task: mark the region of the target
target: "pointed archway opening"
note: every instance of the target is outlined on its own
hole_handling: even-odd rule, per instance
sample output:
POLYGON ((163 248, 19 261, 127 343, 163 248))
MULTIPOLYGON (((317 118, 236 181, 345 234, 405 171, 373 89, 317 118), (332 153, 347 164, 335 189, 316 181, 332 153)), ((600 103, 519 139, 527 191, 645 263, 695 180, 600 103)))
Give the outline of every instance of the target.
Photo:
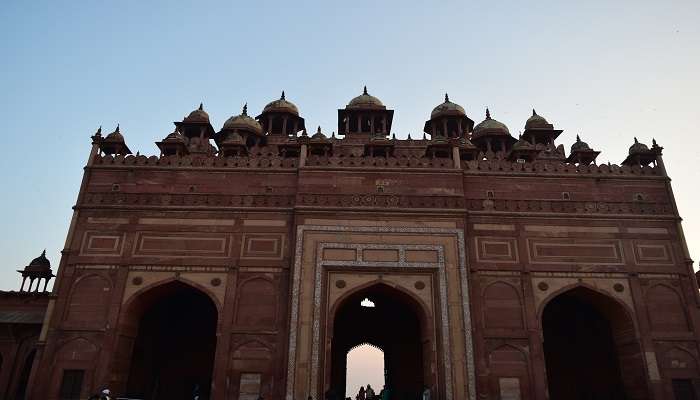
POLYGON ((544 349, 549 395, 550 400, 585 400, 642 399, 647 397, 644 365, 639 343, 635 336, 634 324, 624 307, 615 300, 601 293, 585 287, 578 287, 558 295, 547 304, 542 315, 542 324, 544 336, 544 349))
POLYGON ((363 343, 350 349, 347 354, 346 367, 346 388, 345 392, 349 397, 354 398, 362 386, 365 390, 369 384, 378 394, 385 384, 385 368, 384 351, 380 348, 367 343, 363 343))
POLYGON ((195 391, 199 393, 201 399, 209 399, 216 345, 217 307, 205 293, 193 287, 177 280, 151 289, 141 295, 131 304, 124 322, 122 332, 127 336, 131 336, 132 349, 128 367, 125 397, 158 400, 179 400, 192 399, 195 391))
MULTIPOLYGON (((390 399, 418 398, 424 385, 436 387, 430 365, 434 362, 432 350, 433 344, 425 313, 421 304, 405 292, 382 283, 378 283, 355 292, 346 297, 335 309, 331 344, 330 385, 327 389, 333 391, 338 398, 355 397, 359 388, 351 388, 351 394, 345 391, 350 380, 347 360, 349 351, 359 345, 367 343, 384 351, 384 376, 377 377, 379 381, 383 381, 390 392, 390 399)), ((376 394, 380 393, 382 387, 373 387, 376 394)))

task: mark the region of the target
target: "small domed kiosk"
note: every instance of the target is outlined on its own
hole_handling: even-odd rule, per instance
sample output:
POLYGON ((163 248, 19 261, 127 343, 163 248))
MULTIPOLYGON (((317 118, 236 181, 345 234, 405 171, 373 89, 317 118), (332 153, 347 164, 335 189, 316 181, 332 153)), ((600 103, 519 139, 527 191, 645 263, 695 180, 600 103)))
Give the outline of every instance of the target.
POLYGON ((372 137, 386 138, 390 134, 394 110, 388 110, 384 104, 377 98, 369 94, 365 86, 362 94, 352 99, 345 108, 338 110, 338 131, 339 135, 349 135, 347 136, 362 135, 372 137))

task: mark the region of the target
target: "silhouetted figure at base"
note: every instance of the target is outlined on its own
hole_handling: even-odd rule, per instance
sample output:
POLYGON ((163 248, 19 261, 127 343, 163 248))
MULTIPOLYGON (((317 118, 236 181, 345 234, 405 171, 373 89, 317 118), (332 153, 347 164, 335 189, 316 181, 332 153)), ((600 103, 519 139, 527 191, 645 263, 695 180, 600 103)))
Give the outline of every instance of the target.
POLYGON ((429 387, 428 386, 424 386, 422 393, 422 400, 431 400, 431 392, 429 387))
POLYGON ((367 400, 374 400, 375 398, 375 393, 372 387, 371 387, 369 383, 367 386, 366 393, 365 395, 367 400))
POLYGON ((88 398, 88 400, 113 400, 113 398, 111 395, 111 391, 106 388, 102 390, 99 393, 95 394, 88 398))

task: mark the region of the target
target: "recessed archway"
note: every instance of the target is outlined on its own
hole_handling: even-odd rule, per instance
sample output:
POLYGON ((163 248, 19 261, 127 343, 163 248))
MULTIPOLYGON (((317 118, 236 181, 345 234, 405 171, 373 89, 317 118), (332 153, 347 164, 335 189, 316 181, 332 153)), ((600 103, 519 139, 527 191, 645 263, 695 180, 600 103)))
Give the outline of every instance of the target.
POLYGON ((366 388, 368 384, 378 393, 385 383, 385 356, 384 352, 381 348, 367 343, 363 343, 352 348, 348 351, 346 358, 346 392, 348 397, 355 398, 354 394, 358 393, 360 387, 366 388))
MULTIPOLYGON (((327 390, 332 390, 339 398, 352 397, 357 393, 346 393, 347 355, 350 350, 359 345, 366 343, 383 350, 384 354, 385 383, 392 395, 391 399, 418 398, 424 385, 436 387, 430 365, 435 365, 434 346, 432 328, 427 321, 425 310, 422 304, 406 292, 382 283, 375 283, 368 287, 362 288, 344 297, 334 309, 333 325, 330 356, 330 386, 327 390)), ((382 387, 376 387, 374 391, 378 394, 382 387)))
POLYGON ((624 306, 609 296, 587 287, 579 286, 558 295, 548 302, 542 313, 542 326, 544 337, 544 349, 549 395, 550 400, 626 399, 639 399, 646 398, 645 371, 640 344, 636 338, 634 323, 624 306))
POLYGON ((208 399, 211 384, 216 343, 216 332, 218 313, 216 305, 209 296, 197 288, 179 281, 173 281, 152 288, 139 295, 130 303, 120 329, 123 335, 131 338, 132 349, 130 358, 127 362, 128 367, 125 393, 127 397, 157 400, 191 399, 195 391, 199 392, 201 399, 208 399))

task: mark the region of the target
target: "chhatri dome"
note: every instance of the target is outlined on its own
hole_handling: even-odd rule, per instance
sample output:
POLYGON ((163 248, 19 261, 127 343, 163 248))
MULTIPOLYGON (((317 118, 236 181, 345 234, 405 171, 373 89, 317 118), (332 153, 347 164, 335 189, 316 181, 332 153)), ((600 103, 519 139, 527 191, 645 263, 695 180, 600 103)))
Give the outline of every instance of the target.
POLYGON ((231 117, 225 122, 223 126, 223 130, 237 130, 250 131, 256 134, 261 135, 263 132, 261 125, 254 119, 247 114, 247 102, 244 106, 241 114, 236 116, 231 117))
POLYGON ((540 128, 551 128, 552 126, 545 118, 541 116, 536 113, 535 109, 532 109, 532 116, 528 118, 525 124, 525 129, 540 128))
POLYGON ((184 118, 183 122, 190 123, 210 123, 209 115, 203 108, 203 103, 200 103, 199 108, 191 112, 188 116, 184 118))
POLYGON ((649 150, 648 146, 644 144, 639 142, 637 138, 635 136, 634 140, 634 144, 629 148, 629 154, 631 155, 635 154, 648 152, 649 150))
POLYGON ((280 99, 272 101, 265 106, 262 113, 272 112, 289 113, 299 116, 299 111, 296 105, 289 101, 285 97, 285 93, 283 90, 280 99))
POLYGON ((377 98, 373 96, 368 94, 366 85, 364 87, 363 94, 356 97, 351 100, 346 107, 346 109, 386 109, 382 102, 377 98))
POLYGON ((510 136, 509 130, 506 125, 496 120, 491 118, 490 112, 488 108, 486 110, 486 119, 474 127, 473 132, 473 136, 475 137, 488 134, 502 135, 506 135, 510 136))
POLYGON ((442 116, 466 116, 466 113, 463 107, 457 104, 450 101, 447 93, 446 93, 444 102, 434 108, 431 113, 431 119, 436 118, 442 116))
POLYGON ((591 149, 587 143, 582 141, 581 140, 579 135, 577 135, 576 138, 576 142, 572 144, 571 148, 571 152, 580 151, 587 151, 591 150, 591 149))

